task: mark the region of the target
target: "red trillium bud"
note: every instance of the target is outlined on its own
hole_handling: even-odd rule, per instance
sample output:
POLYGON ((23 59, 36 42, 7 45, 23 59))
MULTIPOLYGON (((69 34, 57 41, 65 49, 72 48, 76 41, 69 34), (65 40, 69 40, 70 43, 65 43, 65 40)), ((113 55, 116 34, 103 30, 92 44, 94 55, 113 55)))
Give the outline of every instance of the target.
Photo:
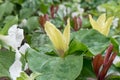
POLYGON ((76 17, 76 15, 73 19, 74 25, 74 30, 77 31, 81 28, 82 24, 82 21, 80 17, 76 17))
POLYGON ((51 17, 54 18, 55 17, 55 13, 57 13, 58 9, 58 4, 57 6, 53 5, 50 7, 51 17))
MULTIPOLYGON (((107 72, 112 64, 113 60, 115 59, 116 56, 118 54, 115 52, 111 56, 109 60, 106 65, 104 66, 103 67, 99 75, 99 77, 98 76, 99 80, 104 80, 105 77, 107 73, 107 72)), ((104 65, 104 64, 103 65, 104 65)))
POLYGON ((98 79, 99 80, 104 80, 106 76, 107 72, 112 64, 112 63, 115 58, 117 54, 116 52, 112 52, 113 48, 113 46, 114 45, 110 44, 106 51, 105 57, 101 57, 103 56, 100 54, 96 55, 93 60, 92 65, 93 63, 93 68, 98 79))
POLYGON ((43 29, 44 29, 44 25, 46 21, 49 21, 49 18, 47 14, 44 15, 39 17, 39 22, 43 29))
POLYGON ((95 56, 92 63, 93 64, 93 68, 96 75, 97 77, 99 74, 99 70, 103 63, 104 59, 102 55, 100 54, 99 54, 95 56))

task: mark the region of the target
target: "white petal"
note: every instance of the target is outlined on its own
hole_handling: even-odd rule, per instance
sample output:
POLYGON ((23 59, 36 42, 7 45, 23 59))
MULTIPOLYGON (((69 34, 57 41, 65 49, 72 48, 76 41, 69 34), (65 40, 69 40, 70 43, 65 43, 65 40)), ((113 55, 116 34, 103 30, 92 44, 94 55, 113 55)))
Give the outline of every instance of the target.
POLYGON ((8 35, 11 36, 15 35, 13 36, 15 36, 17 30, 17 26, 19 25, 16 24, 12 26, 11 26, 8 31, 8 35))
POLYGON ((11 38, 11 37, 7 35, 8 36, 0 35, 0 40, 1 40, 6 44, 10 46, 15 50, 17 49, 16 44, 15 38, 11 38))
POLYGON ((9 70, 11 78, 14 80, 16 80, 16 78, 20 76, 20 74, 22 71, 22 64, 20 60, 21 55, 18 50, 16 50, 15 59, 14 63, 10 66, 9 70))
POLYGON ((16 50, 19 46, 20 47, 21 44, 23 39, 24 39, 23 29, 20 29, 16 27, 19 25, 13 25, 8 31, 8 37, 6 41, 4 42, 7 44, 12 47, 12 48, 16 50))
POLYGON ((23 29, 19 29, 19 27, 16 32, 16 38, 15 38, 17 43, 16 46, 19 47, 20 47, 21 44, 23 39, 24 39, 23 29))
POLYGON ((31 47, 28 45, 30 44, 25 43, 24 45, 20 47, 19 52, 23 54, 25 54, 26 50, 31 47))
POLYGON ((18 60, 16 60, 12 65, 9 70, 11 78, 14 80, 16 80, 16 78, 20 76, 20 74, 22 71, 22 63, 18 60))

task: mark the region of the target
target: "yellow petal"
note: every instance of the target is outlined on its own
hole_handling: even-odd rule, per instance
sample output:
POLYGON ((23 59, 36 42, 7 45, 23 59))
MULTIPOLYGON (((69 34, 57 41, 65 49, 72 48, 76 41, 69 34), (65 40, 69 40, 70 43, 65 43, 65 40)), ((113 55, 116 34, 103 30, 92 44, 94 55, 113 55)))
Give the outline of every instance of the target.
POLYGON ((112 23, 113 17, 108 18, 106 22, 106 14, 102 14, 98 19, 97 22, 93 20, 91 15, 89 15, 90 22, 93 28, 94 29, 95 29, 104 35, 107 36, 110 30, 110 27, 112 23))
POLYGON ((105 30, 104 34, 107 36, 109 34, 110 28, 111 25, 114 17, 109 17, 106 22, 105 24, 106 24, 105 30))
POLYGON ((67 24, 64 30, 63 34, 65 42, 65 47, 66 45, 65 50, 66 51, 67 50, 69 45, 70 39, 70 19, 68 19, 67 22, 67 24))
POLYGON ((100 27, 96 21, 94 20, 93 19, 91 15, 89 15, 90 22, 93 28, 93 29, 98 30, 100 29, 100 27))
MULTIPOLYGON (((99 16, 98 20, 97 18, 97 23, 98 23, 104 26, 106 19, 106 14, 101 14, 103 15, 99 16)), ((101 25, 101 27, 102 27, 102 26, 101 25)))
POLYGON ((51 23, 47 21, 46 20, 45 26, 45 30, 51 41, 56 49, 59 53, 64 53, 64 50, 63 52, 64 48, 64 45, 65 43, 61 32, 51 23))

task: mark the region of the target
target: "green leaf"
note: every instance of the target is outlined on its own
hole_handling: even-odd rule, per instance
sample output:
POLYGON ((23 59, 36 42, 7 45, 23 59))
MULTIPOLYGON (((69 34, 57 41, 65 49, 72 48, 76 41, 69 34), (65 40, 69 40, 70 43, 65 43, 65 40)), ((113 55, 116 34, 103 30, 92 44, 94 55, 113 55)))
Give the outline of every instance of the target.
POLYGON ((27 24, 26 24, 28 29, 30 32, 35 29, 39 27, 38 17, 34 16, 32 17, 30 17, 27 22, 27 24))
MULTIPOLYGON (((114 44, 115 48, 115 51, 116 49, 118 53, 120 53, 119 47, 120 43, 120 36, 118 35, 117 34, 115 38, 111 38, 111 42, 114 44)), ((120 54, 117 54, 119 55, 120 55, 120 54)))
POLYGON ((117 41, 115 40, 117 39, 111 38, 111 43, 112 43, 114 47, 114 51, 118 53, 119 53, 119 45, 117 41))
POLYGON ((92 58, 88 57, 84 57, 83 64, 84 62, 83 67, 83 68, 80 75, 79 76, 76 80, 89 80, 86 78, 95 78, 96 75, 95 74, 93 70, 92 63, 92 58))
POLYGON ((45 53, 52 52, 54 48, 52 45, 52 42, 51 44, 50 40, 46 34, 41 34, 37 32, 35 34, 34 32, 32 36, 31 37, 31 45, 30 46, 35 49, 39 51, 41 51, 41 53, 45 53))
POLYGON ((11 2, 19 4, 21 4, 26 0, 10 0, 11 2))
POLYGON ((46 14, 48 12, 48 8, 49 8, 48 4, 41 3, 40 6, 40 11, 44 14, 46 14))
POLYGON ((5 21, 6 22, 7 22, 3 28, 0 32, 0 34, 7 34, 8 30, 10 27, 18 22, 18 16, 8 16, 5 21))
POLYGON ((22 19, 27 18, 28 18, 35 12, 30 8, 22 8, 20 11, 20 18, 24 18, 22 19))
POLYGON ((69 54, 71 54, 78 51, 87 51, 87 47, 82 43, 79 41, 75 39, 73 39, 70 44, 69 49, 69 54))
POLYGON ((62 58, 60 57, 47 55, 39 52, 34 51, 36 50, 30 49, 29 49, 27 54, 27 58, 28 64, 30 68, 33 72, 38 72, 42 74, 41 76, 37 77, 37 80, 75 80, 77 78, 81 71, 83 63, 83 56, 81 55, 69 55, 64 58, 62 58))
POLYGON ((100 53, 106 49, 106 46, 107 48, 110 43, 110 39, 107 37, 106 37, 98 32, 98 31, 91 29, 89 30, 81 30, 77 32, 72 33, 72 38, 75 38, 81 42, 86 46, 87 46, 87 47, 92 54, 95 55, 99 53, 100 53))
POLYGON ((14 6, 11 2, 7 1, 4 2, 6 3, 1 4, 0 7, 0 21, 5 14, 10 14, 13 10, 14 6))
POLYGON ((37 73, 32 73, 29 77, 25 72, 21 72, 20 77, 17 78, 17 80, 35 80, 35 78, 39 75, 41 74, 36 72, 37 73))
POLYGON ((7 50, 2 49, 4 50, 0 50, 0 77, 4 77, 5 76, 9 77, 10 75, 9 76, 9 71, 8 71, 10 66, 11 66, 14 61, 14 56, 15 58, 14 54, 15 53, 7 50))
MULTIPOLYGON (((21 76, 16 79, 18 80, 29 80, 29 76, 24 72, 21 72, 20 75, 21 76)), ((30 80, 31 80, 31 79, 30 78, 30 80)))

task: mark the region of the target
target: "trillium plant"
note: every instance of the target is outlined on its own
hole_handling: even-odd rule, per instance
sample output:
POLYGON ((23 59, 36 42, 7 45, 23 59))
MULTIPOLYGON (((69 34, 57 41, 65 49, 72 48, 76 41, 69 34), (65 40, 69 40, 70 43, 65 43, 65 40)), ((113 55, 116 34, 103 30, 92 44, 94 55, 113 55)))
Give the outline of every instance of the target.
MULTIPOLYGON (((111 10, 107 10, 105 5, 100 5, 108 2, 107 0, 103 1, 98 1, 98 3, 90 0, 72 0, 72 2, 61 0, 52 0, 48 1, 40 0, 23 0, 19 1, 19 0, 14 1, 1 0, 0 3, 0 32, 0 80, 120 80, 120 59, 119 55, 120 51, 120 46, 119 23, 119 17, 116 13, 112 14, 111 10), (104 11, 99 9, 102 8, 100 7, 104 8, 104 11), (98 11, 94 9, 99 7, 98 11)), ((119 3, 112 1, 107 7, 114 2, 116 5, 120 5, 119 3)), ((117 11, 117 7, 113 7, 108 9, 114 9, 117 11)))

